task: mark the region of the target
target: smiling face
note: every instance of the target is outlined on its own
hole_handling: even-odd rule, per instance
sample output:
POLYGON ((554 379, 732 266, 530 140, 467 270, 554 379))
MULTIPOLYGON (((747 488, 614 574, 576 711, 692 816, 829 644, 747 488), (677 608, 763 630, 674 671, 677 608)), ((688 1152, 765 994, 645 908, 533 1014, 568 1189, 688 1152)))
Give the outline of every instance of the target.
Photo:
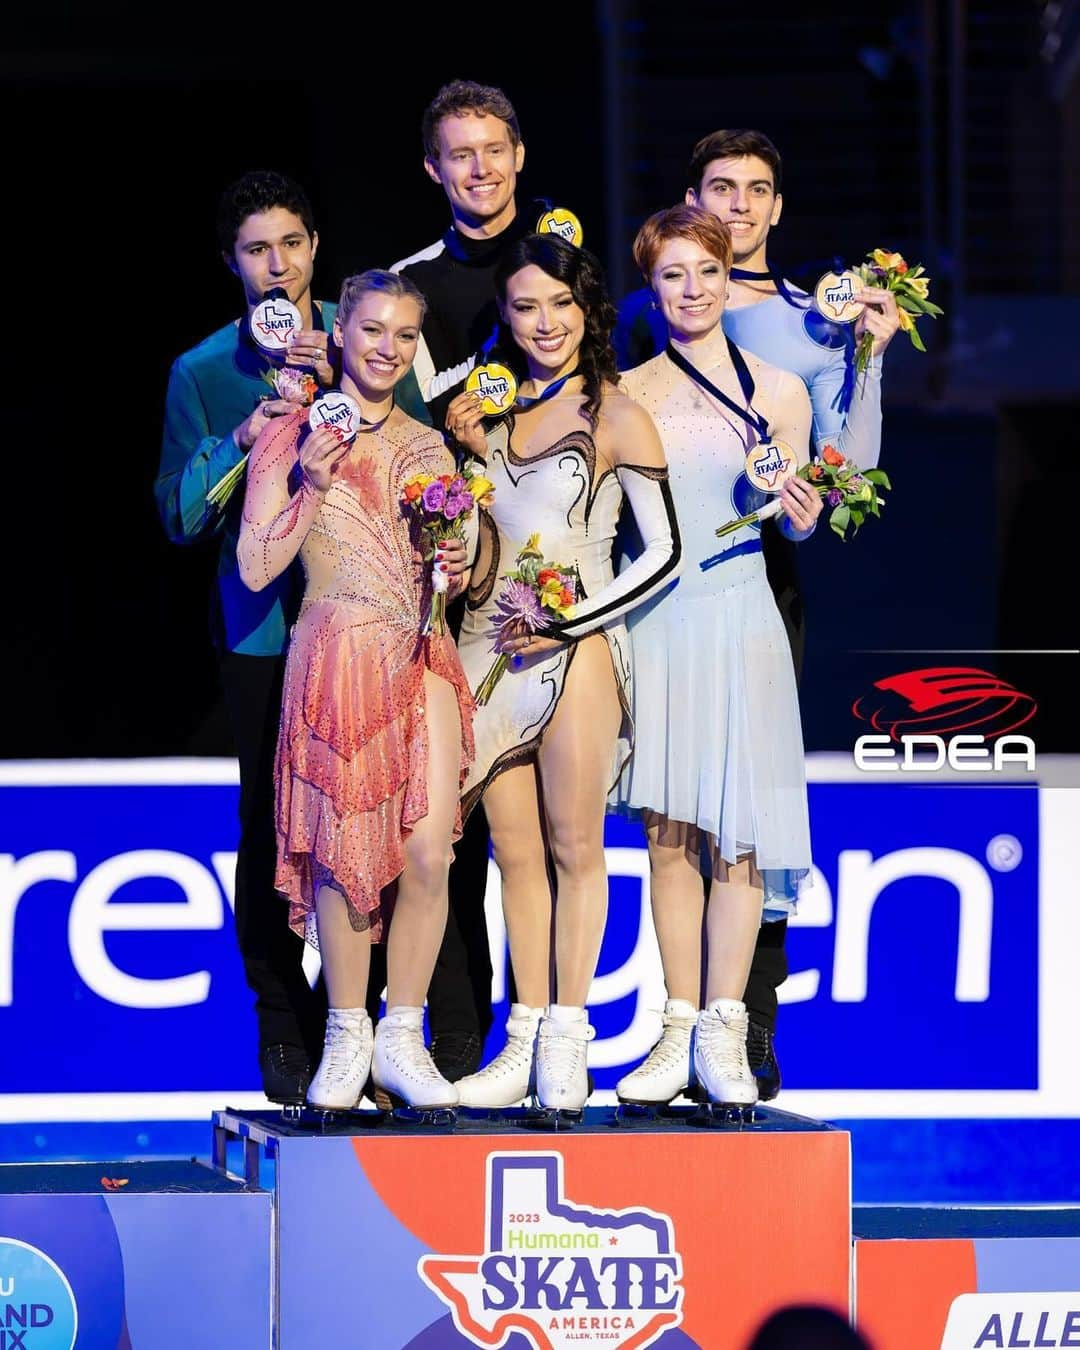
POLYGON ((765 161, 754 155, 712 160, 704 170, 698 190, 688 189, 685 200, 688 204, 701 206, 726 224, 731 232, 735 263, 740 266, 764 261, 765 244, 769 229, 778 223, 782 208, 782 197, 774 192, 772 169, 765 161))
POLYGON ((416 353, 421 321, 420 304, 410 296, 401 297, 372 290, 363 293, 344 323, 335 318, 334 341, 342 349, 343 389, 374 402, 382 401, 410 368, 416 353))
POLYGON ((585 314, 566 282, 553 277, 533 263, 508 276, 505 299, 500 308, 504 321, 510 328, 514 341, 527 357, 530 379, 550 381, 571 370, 577 363, 577 353, 585 333, 585 314))
POLYGON ((650 275, 650 282, 658 304, 674 337, 684 340, 700 337, 711 331, 719 324, 723 313, 727 282, 727 275, 721 261, 694 239, 678 236, 663 242, 650 275))
POLYGON ((241 281, 249 309, 261 301, 266 291, 275 287, 283 287, 291 302, 305 312, 310 306, 310 289, 318 240, 317 234, 310 237, 300 217, 282 207, 275 207, 267 211, 255 213, 246 217, 239 227, 231 256, 225 255, 225 262, 241 281))
POLYGON ((524 146, 520 143, 514 146, 507 123, 492 115, 466 112, 443 117, 437 127, 438 156, 425 158, 425 169, 429 176, 443 187, 449 201, 455 222, 466 236, 483 237, 498 233, 513 220, 516 212, 514 197, 517 175, 524 162, 524 146))

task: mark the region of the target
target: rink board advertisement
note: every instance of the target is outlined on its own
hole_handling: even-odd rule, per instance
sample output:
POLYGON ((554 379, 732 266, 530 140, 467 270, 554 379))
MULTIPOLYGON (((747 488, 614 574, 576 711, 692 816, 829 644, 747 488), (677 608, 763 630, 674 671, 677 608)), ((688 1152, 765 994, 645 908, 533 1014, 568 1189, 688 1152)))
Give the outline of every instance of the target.
MULTIPOLYGON (((1018 1236, 1014 1238, 937 1238, 914 1240, 857 1240, 854 1244, 855 1321, 878 1350, 910 1350, 915 1346, 938 1350, 992 1350, 996 1347, 1080 1347, 1080 1214, 1078 1210, 1073 1236, 1018 1236)), ((1017 1231, 1023 1228, 1024 1214, 1017 1214, 1017 1231)))
MULTIPOLYGON (((65 1193, 64 1165, 17 1169, 34 1175, 23 1194, 0 1193, 0 1347, 13 1350, 182 1350, 193 1345, 269 1347, 271 1334, 271 1198, 269 1194, 123 1193, 124 1175, 105 1177, 121 1189, 107 1195, 95 1175, 92 1193, 65 1193), (44 1191, 43 1173, 56 1180, 56 1190, 44 1191)), ((96 1164, 96 1171, 124 1172, 131 1164, 96 1164)))
POLYGON ((637 1350, 739 1350, 768 1312, 791 1300, 822 1302, 848 1312, 850 1248, 850 1143, 844 1131, 814 1130, 745 1133, 692 1130, 659 1134, 622 1133, 615 1148, 609 1131, 561 1136, 542 1131, 431 1137, 276 1137, 279 1274, 278 1327, 282 1350, 333 1344, 344 1323, 356 1327, 356 1344, 426 1350, 505 1346, 505 1350, 637 1350))
MULTIPOLYGON (((1078 827, 1075 792, 1024 785, 910 784, 896 779, 816 781, 811 762, 809 796, 815 867, 788 936, 789 978, 781 990, 782 1108, 817 1116, 1048 1116, 1080 1113, 1080 1079, 1064 1071, 1071 1057, 1051 1044, 1080 1016, 1067 954, 1080 940, 1066 853, 1078 827), (942 1044, 966 1046, 963 1056, 929 1052, 942 1044)), ((259 1106, 254 1019, 231 926, 238 787, 230 761, 130 761, 115 763, 0 765, 0 1023, 6 1049, 3 1119, 202 1118, 225 1103, 259 1106)), ((597 1032, 589 1057, 602 1103, 626 1068, 642 1058, 658 1035, 664 991, 648 899, 647 856, 637 824, 609 816, 606 835, 610 888, 609 918, 589 1008, 597 1032)), ((498 1049, 505 1019, 507 966, 497 870, 491 864, 486 909, 494 960, 495 1021, 487 1052, 498 1049)))

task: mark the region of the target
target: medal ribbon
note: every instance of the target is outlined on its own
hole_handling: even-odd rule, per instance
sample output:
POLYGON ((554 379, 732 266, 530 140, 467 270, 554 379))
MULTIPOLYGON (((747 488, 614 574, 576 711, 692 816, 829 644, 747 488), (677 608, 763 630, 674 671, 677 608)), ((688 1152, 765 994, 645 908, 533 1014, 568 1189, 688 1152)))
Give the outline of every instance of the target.
POLYGON ((729 277, 734 280, 749 281, 771 281, 776 288, 778 293, 785 302, 795 308, 801 310, 808 307, 810 301, 800 299, 793 294, 780 273, 770 266, 763 272, 756 272, 733 266, 729 271, 729 277))
POLYGON ((666 349, 666 355, 673 363, 709 394, 749 424, 757 434, 760 442, 767 443, 770 439, 767 419, 752 410, 752 401, 755 391, 755 383, 741 352, 730 338, 726 336, 726 343, 748 408, 742 408, 718 388, 699 371, 669 342, 666 349))
POLYGON ((514 402, 513 407, 514 411, 524 411, 534 406, 542 403, 554 397, 568 381, 581 373, 579 368, 575 368, 552 383, 539 395, 534 397, 524 396, 519 393, 514 402))

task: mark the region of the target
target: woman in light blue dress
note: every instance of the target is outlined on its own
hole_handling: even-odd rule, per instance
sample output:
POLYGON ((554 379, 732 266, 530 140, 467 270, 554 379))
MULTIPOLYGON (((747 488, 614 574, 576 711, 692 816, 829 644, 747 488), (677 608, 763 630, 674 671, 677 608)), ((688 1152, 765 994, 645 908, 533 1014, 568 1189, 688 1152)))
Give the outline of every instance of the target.
MULTIPOLYGON (((650 217, 635 240, 635 257, 670 328, 668 350, 623 377, 623 389, 650 413, 663 439, 685 558, 684 575, 629 616, 634 667, 635 753, 616 790, 620 804, 642 814, 648 835, 652 906, 668 992, 663 1036, 644 1064, 616 1086, 621 1101, 653 1104, 671 1101, 695 1075, 713 1101, 746 1105, 757 1100, 757 1087, 746 1058, 746 1012, 742 998, 760 922, 787 916, 811 861, 802 738, 795 677, 784 627, 767 581, 759 533, 749 526, 717 541, 715 527, 742 513, 747 453, 772 436, 806 459, 813 415, 803 381, 733 346, 721 326, 732 247, 728 227, 700 208, 683 205, 650 217), (703 876, 709 876, 705 1009, 699 1013, 703 876), (698 564, 720 555, 706 570, 698 564)), ((782 513, 762 528, 780 528, 793 540, 808 537, 821 510, 821 498, 806 482, 791 477, 779 494, 782 513)))

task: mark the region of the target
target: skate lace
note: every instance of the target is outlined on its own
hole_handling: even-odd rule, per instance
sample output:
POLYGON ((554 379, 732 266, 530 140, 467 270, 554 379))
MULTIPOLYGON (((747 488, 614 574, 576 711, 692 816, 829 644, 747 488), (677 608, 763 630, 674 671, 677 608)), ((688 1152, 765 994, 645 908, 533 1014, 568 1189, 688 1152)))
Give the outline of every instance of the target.
POLYGON ((503 1048, 489 1064, 476 1077, 491 1081, 496 1080, 506 1074, 512 1075, 527 1067, 531 1067, 536 1034, 535 1025, 527 1033, 518 1035, 510 1034, 503 1048))
POLYGON ((440 1084, 444 1081, 424 1044, 421 1032, 413 1028, 389 1028, 383 1033, 386 1058, 392 1061, 397 1072, 419 1084, 440 1084))
POLYGON ((538 1055, 543 1060, 546 1076, 557 1081, 565 1081, 573 1075, 586 1060, 588 1042, 594 1038, 595 1030, 590 1024, 587 1028, 587 1035, 583 1036, 557 1031, 549 1023, 545 1023, 539 1032, 538 1055))
POLYGON ((689 1050, 689 1034, 679 1035, 676 1027, 665 1024, 661 1038, 655 1045, 637 1072, 644 1073, 674 1068, 687 1063, 689 1050))
POLYGON ((744 1035, 738 1027, 729 1025, 717 1017, 709 1016, 700 1021, 697 1031, 698 1042, 712 1072, 722 1078, 740 1078, 745 1076, 747 1071, 744 1062, 745 1046, 744 1035))
POLYGON ((356 1060, 363 1050, 363 1024, 359 1019, 340 1017, 331 1009, 327 1021, 327 1033, 320 1069, 323 1078, 331 1081, 347 1079, 352 1073, 356 1060))

